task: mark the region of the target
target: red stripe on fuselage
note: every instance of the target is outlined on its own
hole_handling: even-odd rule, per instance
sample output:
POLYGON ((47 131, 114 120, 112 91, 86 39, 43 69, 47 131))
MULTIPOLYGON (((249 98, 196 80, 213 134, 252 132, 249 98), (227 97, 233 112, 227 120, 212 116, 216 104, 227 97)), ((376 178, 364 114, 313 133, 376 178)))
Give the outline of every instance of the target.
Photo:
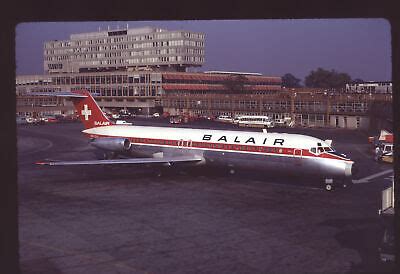
POLYGON ((351 161, 348 159, 344 158, 324 152, 318 155, 312 153, 306 149, 302 149, 279 147, 260 146, 252 145, 241 144, 219 143, 196 141, 179 140, 159 139, 151 138, 131 137, 100 135, 84 133, 90 138, 127 138, 132 144, 141 145, 155 145, 167 147, 188 148, 195 148, 209 150, 221 150, 237 152, 252 152, 271 155, 302 156, 320 158, 339 160, 346 161, 351 161), (301 155, 297 153, 301 151, 301 155), (296 154, 294 153, 296 149, 296 154))

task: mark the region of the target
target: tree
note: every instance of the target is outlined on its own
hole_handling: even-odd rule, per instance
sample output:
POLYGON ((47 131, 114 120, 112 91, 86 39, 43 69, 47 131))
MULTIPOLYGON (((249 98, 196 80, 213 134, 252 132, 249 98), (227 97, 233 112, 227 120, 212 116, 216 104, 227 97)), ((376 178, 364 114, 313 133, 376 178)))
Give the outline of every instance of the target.
POLYGON ((239 93, 243 93, 244 91, 244 87, 245 83, 249 80, 243 75, 233 75, 224 81, 224 86, 228 89, 228 93, 238 94, 239 93))
POLYGON ((334 70, 329 71, 321 68, 319 68, 315 71, 311 71, 309 75, 305 77, 305 84, 307 87, 322 88, 333 88, 337 89, 344 88, 346 84, 346 83, 350 83, 352 81, 350 76, 346 73, 341 73, 337 72, 334 70))
POLYGON ((282 85, 285 87, 292 88, 296 88, 301 87, 300 82, 301 80, 297 78, 293 75, 290 73, 286 73, 286 74, 282 76, 282 85))

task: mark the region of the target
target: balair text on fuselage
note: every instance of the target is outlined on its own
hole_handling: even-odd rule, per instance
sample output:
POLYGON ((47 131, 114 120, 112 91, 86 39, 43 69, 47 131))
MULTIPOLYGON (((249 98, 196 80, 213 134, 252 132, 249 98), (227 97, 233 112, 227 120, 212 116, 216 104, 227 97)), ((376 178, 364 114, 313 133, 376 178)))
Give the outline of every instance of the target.
MULTIPOLYGON (((230 138, 234 140, 231 142, 238 143, 245 143, 245 144, 249 143, 256 144, 254 137, 250 137, 245 140, 240 140, 240 138, 239 136, 231 137, 227 137, 226 135, 222 135, 215 141, 219 142, 223 142, 228 143, 228 138, 230 138)), ((274 141, 273 145, 277 145, 278 144, 282 146, 283 146, 284 140, 285 139, 276 138, 274 141)), ((204 134, 202 140, 207 141, 211 141, 212 135, 210 134, 204 134)), ((265 145, 268 138, 264 138, 262 144, 265 145)))

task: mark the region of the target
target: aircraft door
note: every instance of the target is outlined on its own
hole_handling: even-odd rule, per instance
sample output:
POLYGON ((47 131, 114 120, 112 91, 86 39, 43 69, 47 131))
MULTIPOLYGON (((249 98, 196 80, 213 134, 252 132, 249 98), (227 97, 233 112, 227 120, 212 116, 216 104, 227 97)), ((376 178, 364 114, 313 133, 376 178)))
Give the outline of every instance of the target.
POLYGON ((192 140, 184 140, 182 139, 178 141, 178 148, 182 149, 183 148, 191 147, 192 145, 192 140))
POLYGON ((302 163, 302 150, 300 149, 294 149, 293 154, 294 164, 297 165, 301 165, 302 163))

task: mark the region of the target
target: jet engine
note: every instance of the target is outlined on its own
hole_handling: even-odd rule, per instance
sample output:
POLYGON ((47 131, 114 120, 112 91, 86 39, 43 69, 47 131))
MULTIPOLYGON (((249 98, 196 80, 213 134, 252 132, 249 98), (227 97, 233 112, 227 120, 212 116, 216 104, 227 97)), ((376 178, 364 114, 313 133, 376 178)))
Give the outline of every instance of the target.
POLYGON ((116 152, 125 152, 130 150, 131 146, 129 139, 125 138, 97 138, 92 141, 91 144, 97 148, 104 150, 116 152))

